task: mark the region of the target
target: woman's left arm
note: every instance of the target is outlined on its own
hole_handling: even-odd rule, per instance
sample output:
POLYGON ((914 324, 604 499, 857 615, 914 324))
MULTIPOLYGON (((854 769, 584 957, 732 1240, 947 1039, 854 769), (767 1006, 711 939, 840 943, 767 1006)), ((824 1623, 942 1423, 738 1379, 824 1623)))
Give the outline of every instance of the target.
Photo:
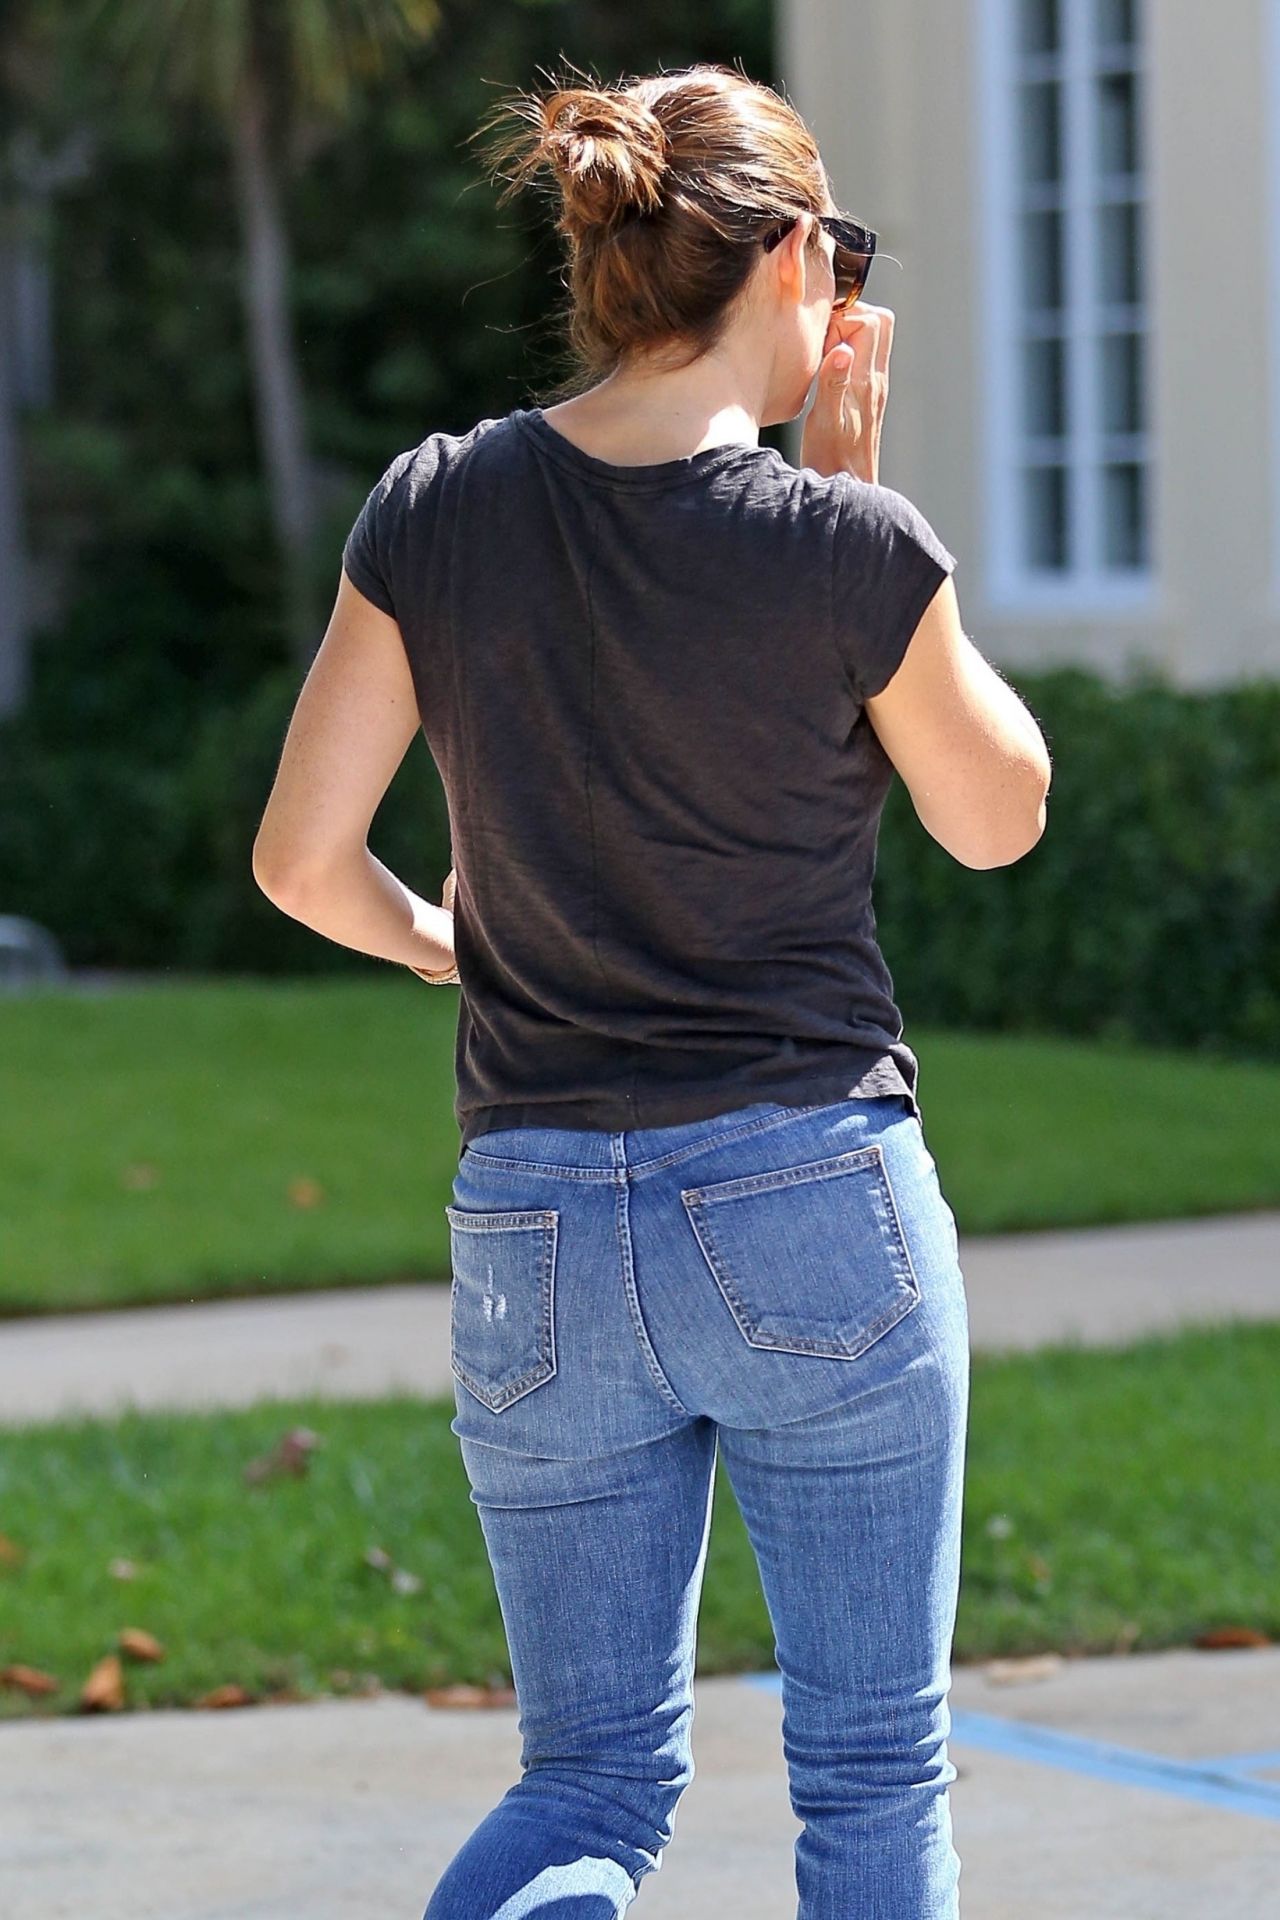
POLYGON ((344 570, 328 627, 301 689, 286 736, 276 777, 253 847, 252 864, 256 884, 281 911, 337 943, 433 975, 451 977, 454 967, 452 886, 446 882, 445 905, 433 905, 412 892, 368 849, 367 834, 377 809, 420 724, 415 691, 399 626, 356 588, 344 570))

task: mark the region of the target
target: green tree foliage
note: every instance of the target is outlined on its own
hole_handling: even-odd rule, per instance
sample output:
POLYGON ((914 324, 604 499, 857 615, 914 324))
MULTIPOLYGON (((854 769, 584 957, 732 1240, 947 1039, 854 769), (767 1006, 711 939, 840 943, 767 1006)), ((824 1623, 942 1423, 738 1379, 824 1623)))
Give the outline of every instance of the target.
MULTIPOLYGON (((1029 854, 1007 869, 966 870, 924 833, 901 782, 894 782, 882 827, 875 893, 879 935, 909 1027, 927 1023, 988 1030, 1062 1032, 1280 1058, 1280 682, 1262 681, 1210 692, 1179 691, 1151 678, 1115 687, 1077 669, 1012 676, 1041 721, 1056 761, 1046 834, 1029 854)), ((253 886, 248 853, 297 687, 292 669, 263 675, 251 700, 214 707, 193 722, 179 759, 142 754, 108 726, 93 749, 61 739, 0 755, 0 900, 52 927, 76 962, 101 965, 313 972, 366 967, 370 963, 286 920, 253 886)), ((370 844, 413 887, 438 889, 448 865, 448 823, 436 770, 419 738, 375 820, 370 844)))
MULTIPOLYGON (((68 59, 67 87, 94 134, 95 164, 59 194, 55 238, 56 406, 27 425, 32 524, 70 579, 71 614, 39 644, 60 655, 89 602, 112 630, 128 630, 132 600, 156 609, 146 645, 170 649, 180 674, 194 673, 199 701, 248 698, 261 672, 290 657, 241 305, 242 246, 220 111, 135 87, 121 96, 110 77, 89 72, 89 44, 76 42, 68 59)), ((331 604, 342 534, 389 456, 436 427, 462 430, 484 414, 504 412, 562 371, 554 312, 561 297, 558 243, 539 207, 498 210, 470 137, 499 92, 525 85, 564 52, 608 77, 706 58, 739 60, 748 72, 772 78, 768 0, 728 0, 698 13, 665 0, 627 11, 573 0, 510 0, 492 7, 442 0, 435 36, 348 92, 342 121, 297 101, 285 123, 284 191, 291 263, 290 302, 318 490, 317 591, 331 604)), ((101 648, 100 671, 116 668, 117 652, 101 648)))
MULTIPOLYGON (((395 33, 395 59, 374 59, 363 35, 372 17, 426 24, 425 0, 316 0, 287 9, 146 0, 41 0, 66 25, 59 95, 68 121, 90 133, 94 163, 59 191, 54 234, 56 405, 25 422, 30 526, 40 528, 41 560, 66 584, 65 610, 34 636, 31 694, 21 718, 0 726, 0 910, 28 913, 52 927, 76 962, 134 967, 335 968, 363 963, 288 922, 255 891, 249 853, 300 676, 292 660, 242 307, 243 245, 225 123, 249 17, 287 16, 292 37, 266 66, 295 80, 274 103, 290 263, 290 307, 318 499, 316 594, 331 605, 345 530, 389 456, 438 427, 458 430, 518 403, 562 372, 555 310, 561 297, 557 242, 538 207, 498 209, 471 138, 492 101, 566 55, 607 78, 712 58, 773 78, 769 0, 723 0, 701 11, 660 0, 630 10, 582 0, 440 0, 431 40, 395 33)), ((374 847, 414 885, 437 886, 448 866, 444 799, 422 742, 411 748, 375 823, 374 847)))
MULTIPOLYGON (((253 887, 249 852, 298 684, 284 623, 241 306, 241 240, 217 98, 177 107, 173 91, 119 93, 74 44, 50 126, 88 125, 95 159, 57 194, 55 240, 56 405, 26 422, 28 522, 69 587, 64 612, 37 636, 28 709, 0 730, 0 910, 28 913, 51 927, 80 964, 281 971, 366 965, 286 920, 253 887)), ((433 39, 347 80, 341 112, 299 87, 282 125, 282 183, 291 261, 290 304, 320 502, 318 592, 332 598, 344 531, 387 459, 437 426, 460 431, 552 387, 566 369, 560 342, 561 256, 544 208, 527 199, 499 211, 470 138, 496 97, 566 56, 608 79, 707 57, 774 79, 767 0, 724 0, 699 11, 664 0, 624 9, 603 0, 441 0, 433 39)), ((1153 683, 1111 689, 1087 673, 1014 674, 1049 734, 1056 764, 1047 835, 1026 860, 988 874, 963 870, 923 834, 899 783, 887 808, 876 889, 881 936, 907 1018, 1280 1051, 1280 690, 1267 683, 1196 695, 1153 683)), ((449 861, 442 795, 423 742, 415 742, 374 825, 371 844, 412 886, 438 887, 449 861)), ((297 23, 351 11, 337 5, 290 10, 297 23)))
POLYGON ((984 1028, 1039 1030, 1275 1055, 1280 1048, 1280 682, 1267 678, 1202 692, 1178 691, 1153 672, 1115 686, 1082 669, 1009 673, 1040 721, 1055 762, 1045 835, 1028 856, 1008 868, 974 872, 955 863, 920 827, 902 783, 896 781, 884 817, 876 886, 878 922, 900 1004, 919 1019, 984 1028))
POLYGON ((295 654, 305 667, 315 651, 319 611, 311 567, 315 514, 304 402, 291 308, 290 223, 283 182, 289 136, 308 113, 335 131, 348 115, 361 80, 384 71, 400 49, 424 40, 438 24, 437 0, 294 0, 285 8, 266 0, 71 0, 79 45, 126 101, 162 100, 171 111, 191 107, 218 126, 225 141, 237 218, 246 359, 250 372, 259 452, 267 486, 287 622, 295 654))

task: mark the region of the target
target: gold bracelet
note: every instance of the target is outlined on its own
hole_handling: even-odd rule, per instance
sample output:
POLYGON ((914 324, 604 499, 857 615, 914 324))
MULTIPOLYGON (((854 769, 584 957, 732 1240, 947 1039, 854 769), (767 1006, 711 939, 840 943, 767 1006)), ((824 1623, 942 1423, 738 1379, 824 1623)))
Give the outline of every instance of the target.
POLYGON ((416 967, 408 963, 410 971, 429 984, 435 985, 460 984, 460 977, 456 963, 446 971, 434 973, 422 968, 416 967))

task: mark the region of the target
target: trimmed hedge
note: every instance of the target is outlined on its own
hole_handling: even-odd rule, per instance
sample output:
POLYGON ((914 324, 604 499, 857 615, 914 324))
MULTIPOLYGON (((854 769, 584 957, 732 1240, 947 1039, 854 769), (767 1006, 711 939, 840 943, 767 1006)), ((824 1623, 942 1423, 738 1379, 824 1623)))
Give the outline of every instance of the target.
MULTIPOLYGON (((1151 676, 1116 685, 1080 669, 1009 673, 1043 728, 1055 763, 1047 830, 1038 845, 1011 868, 966 870, 924 833, 901 781, 893 784, 882 827, 875 894, 879 932, 899 1002, 913 1023, 1114 1038, 1280 1057, 1280 681, 1260 680, 1207 691, 1178 690, 1151 676)), ((150 757, 117 733, 90 747, 43 741, 23 721, 0 729, 0 911, 23 912, 51 928, 75 965, 296 973, 362 968, 367 962, 290 921, 261 896, 251 877, 250 851, 298 686, 295 670, 282 667, 264 678, 248 703, 213 705, 185 736, 181 759, 150 757)), ((448 818, 436 772, 421 738, 415 741, 375 821, 370 844, 411 887, 434 894, 448 869, 448 818)))
POLYGON ((1259 679, 1209 691, 1178 690, 1150 673, 1118 685, 1078 668, 1007 674, 1042 726, 1054 764, 1045 834, 1031 853, 1009 867, 977 872, 957 864, 920 826, 902 782, 894 782, 882 826, 875 895, 880 936, 900 1004, 915 1022, 1104 1037, 1232 1052, 1280 1055, 1280 681, 1259 679))
MULTIPOLYGON (((0 728, 0 911, 24 914, 53 931, 72 966, 272 974, 345 973, 379 964, 317 935, 285 915, 264 896, 252 876, 252 845, 273 781, 301 675, 292 666, 266 674, 247 703, 214 705, 181 742, 182 760, 149 761, 118 734, 92 747, 47 746, 23 721, 0 728)), ((449 865, 449 834, 443 790, 422 737, 412 744, 376 816, 369 838, 372 849, 415 890, 437 898, 449 865)))

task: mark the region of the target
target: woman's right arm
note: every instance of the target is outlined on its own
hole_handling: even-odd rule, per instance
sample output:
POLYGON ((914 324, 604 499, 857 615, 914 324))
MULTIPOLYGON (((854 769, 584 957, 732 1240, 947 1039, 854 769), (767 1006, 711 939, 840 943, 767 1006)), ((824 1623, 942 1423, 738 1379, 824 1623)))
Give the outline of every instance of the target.
POLYGON ((920 820, 932 837, 965 866, 982 869, 1011 864, 1029 851, 1044 832, 1051 767, 1048 749, 1036 721, 1020 699, 963 632, 954 582, 947 576, 925 609, 896 671, 881 692, 865 699, 865 710, 884 749, 905 782, 920 820))
MULTIPOLYGON (((963 632, 954 582, 947 576, 929 601, 889 681, 864 697, 864 708, 883 746, 908 788, 918 816, 931 835, 962 864, 979 869, 1011 864, 1033 848, 1044 830, 1052 763, 1034 716, 963 632)), ((802 463, 828 476, 842 470, 861 482, 879 485, 879 449, 895 321, 893 310, 859 302, 831 318, 813 404, 806 420, 802 463)), ((918 534, 936 548, 933 530, 919 527, 918 534)), ((849 561, 856 578, 859 549, 852 548, 849 561)), ((910 519, 918 518, 908 502, 897 506, 910 519)), ((858 603, 851 587, 844 604, 858 603)), ((880 597, 891 598, 882 579, 880 597)))

